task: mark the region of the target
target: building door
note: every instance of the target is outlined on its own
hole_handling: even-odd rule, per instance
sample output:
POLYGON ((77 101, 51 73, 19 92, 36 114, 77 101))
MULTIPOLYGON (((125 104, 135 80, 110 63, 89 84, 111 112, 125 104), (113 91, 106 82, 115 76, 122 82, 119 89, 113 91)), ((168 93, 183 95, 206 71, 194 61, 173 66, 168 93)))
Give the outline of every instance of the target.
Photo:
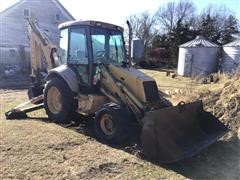
POLYGON ((192 72, 192 54, 186 54, 185 57, 184 74, 184 76, 189 76, 187 77, 191 76, 192 72))

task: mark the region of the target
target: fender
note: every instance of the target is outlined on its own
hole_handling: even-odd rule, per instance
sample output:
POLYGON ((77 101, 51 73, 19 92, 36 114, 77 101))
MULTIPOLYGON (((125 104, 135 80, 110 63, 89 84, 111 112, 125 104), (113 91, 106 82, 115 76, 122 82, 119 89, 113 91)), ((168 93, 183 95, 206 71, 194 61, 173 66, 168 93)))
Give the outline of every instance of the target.
POLYGON ((78 80, 73 70, 66 65, 62 65, 60 66, 50 70, 48 73, 48 75, 46 79, 47 80, 48 80, 54 75, 61 76, 59 77, 63 78, 68 85, 71 90, 76 93, 79 91, 78 80))

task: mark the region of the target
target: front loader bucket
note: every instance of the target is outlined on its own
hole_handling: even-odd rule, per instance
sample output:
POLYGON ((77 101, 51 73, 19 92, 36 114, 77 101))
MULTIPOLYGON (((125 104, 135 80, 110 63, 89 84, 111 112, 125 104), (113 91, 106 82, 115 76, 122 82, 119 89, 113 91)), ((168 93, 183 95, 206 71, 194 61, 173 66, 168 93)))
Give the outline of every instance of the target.
POLYGON ((196 154, 206 147, 215 142, 219 138, 223 136, 229 129, 221 123, 217 118, 210 113, 203 110, 203 106, 201 101, 197 101, 189 104, 180 103, 180 105, 152 111, 147 112, 143 118, 142 141, 143 154, 148 158, 158 162, 163 162, 168 163, 177 161, 185 158, 190 157, 196 154))

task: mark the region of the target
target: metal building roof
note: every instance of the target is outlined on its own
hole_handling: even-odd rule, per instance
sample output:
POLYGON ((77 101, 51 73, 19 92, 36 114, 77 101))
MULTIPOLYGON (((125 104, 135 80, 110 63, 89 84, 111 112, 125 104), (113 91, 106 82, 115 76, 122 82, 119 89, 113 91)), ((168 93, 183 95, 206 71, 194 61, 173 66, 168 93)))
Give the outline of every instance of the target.
POLYGON ((190 48, 195 47, 220 47, 220 46, 208 40, 204 37, 200 35, 198 36, 194 39, 193 40, 183 44, 178 47, 192 47, 190 48))
POLYGON ((240 47, 240 39, 238 39, 234 41, 224 45, 224 47, 240 47))

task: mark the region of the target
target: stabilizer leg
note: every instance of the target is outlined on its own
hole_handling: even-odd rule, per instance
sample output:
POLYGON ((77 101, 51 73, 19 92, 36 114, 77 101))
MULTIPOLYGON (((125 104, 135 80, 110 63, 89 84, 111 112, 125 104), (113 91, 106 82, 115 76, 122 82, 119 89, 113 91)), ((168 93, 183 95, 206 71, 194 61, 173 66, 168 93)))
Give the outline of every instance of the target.
POLYGON ((7 119, 23 119, 28 117, 26 113, 32 112, 42 108, 44 107, 43 103, 35 105, 30 107, 24 108, 26 106, 30 104, 35 104, 42 101, 43 99, 43 95, 41 95, 28 101, 22 104, 21 104, 18 106, 5 113, 6 120, 7 119))

